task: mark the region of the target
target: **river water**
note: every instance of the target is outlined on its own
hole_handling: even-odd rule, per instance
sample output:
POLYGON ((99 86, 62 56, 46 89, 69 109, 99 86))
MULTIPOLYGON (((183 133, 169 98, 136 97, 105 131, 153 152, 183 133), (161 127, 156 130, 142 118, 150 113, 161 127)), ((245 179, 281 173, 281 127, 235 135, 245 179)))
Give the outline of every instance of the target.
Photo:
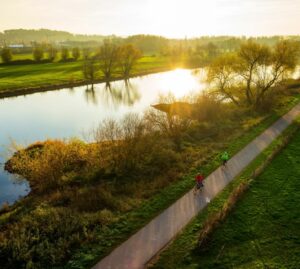
POLYGON ((25 146, 36 141, 42 141, 48 138, 62 138, 79 137, 83 138, 104 119, 109 118, 119 119, 129 112, 141 113, 151 105, 157 102, 160 94, 166 95, 171 92, 177 97, 182 97, 189 93, 204 89, 207 86, 200 80, 202 70, 196 74, 194 70, 177 69, 172 71, 164 72, 131 79, 128 83, 121 81, 114 82, 109 85, 102 83, 94 85, 94 90, 89 89, 85 86, 33 94, 22 96, 0 99, 0 120, 1 124, 0 135, 0 207, 3 203, 7 202, 11 204, 28 193, 30 189, 26 180, 18 179, 15 175, 10 175, 3 170, 3 164, 9 156, 12 143, 20 144, 25 146))

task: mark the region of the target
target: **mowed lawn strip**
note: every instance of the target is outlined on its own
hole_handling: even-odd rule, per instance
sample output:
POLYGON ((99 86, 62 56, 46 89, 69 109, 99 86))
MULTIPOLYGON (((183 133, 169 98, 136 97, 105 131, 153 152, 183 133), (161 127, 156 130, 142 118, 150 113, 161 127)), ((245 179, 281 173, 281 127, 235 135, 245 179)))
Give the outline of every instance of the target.
MULTIPOLYGON (((60 84, 84 81, 82 70, 83 62, 82 60, 71 62, 64 62, 42 63, 18 65, 0 65, 0 92, 9 90, 50 86, 60 84)), ((138 62, 131 74, 133 76, 141 74, 157 72, 172 69, 169 59, 165 57, 157 57, 143 56, 138 62)), ((117 79, 123 77, 118 70, 112 77, 117 79)), ((103 76, 100 71, 96 79, 103 80, 103 76)))
POLYGON ((239 177, 227 186, 225 190, 202 212, 189 225, 160 256, 152 268, 158 269, 179 268, 293 268, 300 268, 300 191, 300 135, 299 122, 291 126, 259 156, 251 164, 239 177), (262 174, 252 181, 249 189, 238 203, 233 211, 221 226, 216 229, 208 246, 200 251, 197 247, 199 233, 205 220, 214 213, 219 211, 234 188, 249 178, 254 170, 267 158, 278 145, 284 141, 285 137, 294 133, 293 138, 287 146, 271 163, 262 174))

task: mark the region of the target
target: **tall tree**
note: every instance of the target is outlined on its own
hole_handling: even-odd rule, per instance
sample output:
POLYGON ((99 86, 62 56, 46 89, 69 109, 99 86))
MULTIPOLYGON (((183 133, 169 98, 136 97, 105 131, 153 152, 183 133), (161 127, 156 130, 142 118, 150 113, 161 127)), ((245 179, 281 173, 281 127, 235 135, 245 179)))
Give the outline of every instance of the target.
POLYGON ((83 48, 82 52, 83 56, 83 59, 88 59, 89 58, 91 53, 91 49, 89 48, 83 48))
POLYGON ((206 48, 209 59, 212 59, 216 57, 218 53, 218 48, 213 42, 209 42, 205 47, 206 48))
POLYGON ((5 63, 9 63, 12 59, 12 53, 10 48, 5 47, 5 48, 2 49, 1 54, 2 61, 5 63))
POLYGON ((57 55, 57 49, 51 45, 49 45, 47 50, 48 58, 50 61, 54 61, 57 55))
POLYGON ((80 58, 80 49, 78 47, 74 47, 72 50, 72 56, 77 62, 78 58, 80 58))
POLYGON ((33 54, 34 60, 38 62, 42 60, 44 56, 44 51, 42 47, 40 46, 36 46, 33 50, 33 54))
POLYGON ((238 73, 242 76, 246 83, 245 92, 248 104, 251 105, 254 101, 255 96, 252 87, 254 82, 253 79, 255 75, 259 72, 261 65, 269 65, 271 58, 271 52, 270 48, 265 45, 261 45, 251 40, 241 45, 238 53, 240 60, 240 64, 238 69, 238 73))
POLYGON ((237 95, 237 91, 236 87, 238 74, 236 72, 237 67, 239 63, 238 58, 235 54, 223 54, 214 60, 208 67, 207 76, 207 80, 212 86, 215 93, 225 99, 229 99, 238 106, 239 104, 239 99, 237 95))
POLYGON ((130 44, 126 44, 128 45, 124 45, 119 48, 119 58, 118 56, 120 66, 122 70, 124 77, 127 78, 129 77, 132 70, 134 66, 137 62, 140 57, 141 59, 142 54, 141 51, 132 45, 130 44))
POLYGON ((84 62, 82 72, 83 70, 83 75, 85 79, 89 81, 92 85, 92 89, 93 87, 93 85, 98 68, 96 64, 95 59, 85 59, 84 62))
POLYGON ((287 40, 278 42, 272 52, 271 56, 269 60, 265 60, 261 65, 258 72, 254 78, 254 84, 256 85, 257 91, 255 102, 255 106, 259 106, 263 103, 266 93, 270 92, 273 87, 281 83, 285 78, 293 73, 298 63, 300 47, 298 42, 288 41, 287 40))
POLYGON ((219 57, 209 66, 208 79, 215 87, 220 95, 226 98, 230 98, 233 102, 237 104, 244 100, 250 106, 257 108, 262 107, 266 97, 270 93, 289 75, 294 71, 298 62, 299 54, 299 43, 284 40, 277 43, 272 49, 264 45, 261 45, 250 41, 242 45, 236 56, 223 55, 219 57))
POLYGON ((69 52, 68 48, 64 47, 61 49, 61 57, 62 61, 66 61, 69 57, 69 52))
POLYGON ((96 57, 99 61, 99 67, 102 72, 103 72, 104 76, 106 79, 110 79, 118 64, 119 51, 117 46, 110 41, 106 40, 100 48, 96 56, 96 57))

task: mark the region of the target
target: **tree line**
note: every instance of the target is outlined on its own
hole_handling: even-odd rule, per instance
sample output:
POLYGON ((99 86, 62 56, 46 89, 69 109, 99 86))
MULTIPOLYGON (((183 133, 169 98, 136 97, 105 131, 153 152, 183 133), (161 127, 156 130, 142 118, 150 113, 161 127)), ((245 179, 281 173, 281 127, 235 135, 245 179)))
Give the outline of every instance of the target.
MULTIPOLYGON (((43 60, 47 60, 51 62, 58 58, 59 51, 60 53, 60 60, 63 61, 73 60, 76 61, 81 57, 82 51, 79 47, 75 47, 71 48, 63 47, 59 50, 59 49, 51 45, 44 46, 42 45, 36 45, 32 50, 32 56, 34 60, 34 61, 39 62, 43 60)), ((2 49, 1 54, 2 62, 5 63, 10 63, 13 59, 13 53, 11 49, 7 47, 6 47, 2 49)))
POLYGON ((17 43, 21 43, 30 44, 33 42, 41 43, 44 42, 58 42, 67 40, 72 41, 79 41, 84 42, 92 40, 100 42, 104 39, 109 37, 101 35, 93 35, 73 34, 69 32, 45 29, 40 29, 36 30, 30 29, 9 29, 11 30, 6 30, 1 33, 0 31, 0 40, 4 41, 8 44, 17 43))
POLYGON ((84 59, 83 68, 83 72, 84 78, 92 84, 100 71, 103 74, 104 78, 108 80, 111 79, 113 72, 119 71, 125 79, 130 76, 134 66, 137 62, 142 56, 142 52, 137 48, 131 44, 119 45, 119 46, 109 41, 105 41, 101 47, 100 46, 95 55, 86 54, 84 59))
MULTIPOLYGON (((16 29, 11 30, 5 30, 2 34, 0 31, 0 46, 4 47, 13 44, 22 44, 28 47, 33 47, 37 44, 50 44, 54 46, 57 45, 69 47, 84 47, 97 48, 104 40, 109 39, 118 44, 132 44, 141 50, 145 54, 157 54, 166 49, 167 47, 182 46, 190 50, 194 50, 198 47, 205 46, 210 43, 212 43, 222 51, 232 51, 238 49, 241 44, 249 39, 244 36, 239 37, 227 36, 205 36, 193 38, 177 39, 169 39, 161 36, 149 35, 142 35, 144 34, 129 36, 124 38, 112 35, 111 36, 93 35, 78 35, 62 31, 56 31, 45 29, 36 30, 16 29)), ((272 46, 281 40, 287 38, 294 41, 300 41, 300 36, 277 36, 265 37, 252 37, 251 39, 261 44, 272 46)), ((27 49, 20 49, 21 52, 27 49)))

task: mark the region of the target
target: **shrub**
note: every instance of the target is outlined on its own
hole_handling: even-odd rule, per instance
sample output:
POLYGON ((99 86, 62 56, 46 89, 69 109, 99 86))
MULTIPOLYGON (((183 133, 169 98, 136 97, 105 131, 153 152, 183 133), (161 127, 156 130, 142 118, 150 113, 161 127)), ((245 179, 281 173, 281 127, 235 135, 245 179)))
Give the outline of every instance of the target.
POLYGON ((67 61, 69 57, 69 52, 68 48, 63 47, 61 50, 61 60, 63 61, 67 61))
POLYGON ((195 108, 194 112, 195 114, 195 118, 200 122, 207 122, 211 123, 214 122, 218 122, 222 120, 227 117, 224 113, 228 112, 225 110, 226 104, 225 104, 218 99, 216 95, 210 94, 206 92, 202 92, 202 93, 195 97, 195 108))
POLYGON ((33 144, 26 149, 22 149, 17 152, 10 161, 5 166, 10 166, 11 170, 23 176, 29 180, 32 190, 40 192, 50 188, 54 188, 65 184, 74 179, 74 172, 78 174, 84 173, 84 169, 87 165, 92 156, 92 152, 91 147, 87 146, 82 142, 78 140, 73 140, 68 143, 56 140, 48 140, 41 145, 39 144, 33 144))
POLYGON ((35 61, 40 62, 42 59, 44 55, 44 52, 42 47, 38 46, 34 48, 33 51, 33 57, 35 61))
POLYGON ((87 219, 70 210, 63 208, 48 208, 47 206, 41 205, 18 221, 8 225, 4 231, 0 232, 0 255, 1 265, 5 268, 49 268, 49 264, 54 265, 59 264, 68 257, 71 250, 81 245, 82 241, 91 241, 94 235, 92 231, 88 232, 88 223, 87 219))
POLYGON ((74 47, 72 50, 72 56, 76 62, 78 59, 79 57, 80 59, 80 51, 78 47, 74 47))
POLYGON ((98 142, 99 148, 99 155, 101 158, 103 166, 102 167, 106 174, 110 174, 119 178, 122 180, 130 176, 131 179, 139 178, 142 175, 157 175, 163 166, 166 170, 177 162, 172 163, 172 161, 179 160, 172 148, 172 144, 168 142, 163 135, 153 130, 151 124, 134 114, 130 114, 125 117, 121 123, 111 120, 104 121, 95 132, 95 137, 98 142), (159 158, 160 162, 157 161, 159 158))
POLYGON ((7 63, 11 62, 12 58, 12 53, 10 49, 8 48, 3 48, 1 52, 1 56, 3 63, 7 63))
POLYGON ((47 50, 48 58, 50 62, 53 62, 55 59, 57 55, 57 49, 54 47, 50 45, 47 50))

